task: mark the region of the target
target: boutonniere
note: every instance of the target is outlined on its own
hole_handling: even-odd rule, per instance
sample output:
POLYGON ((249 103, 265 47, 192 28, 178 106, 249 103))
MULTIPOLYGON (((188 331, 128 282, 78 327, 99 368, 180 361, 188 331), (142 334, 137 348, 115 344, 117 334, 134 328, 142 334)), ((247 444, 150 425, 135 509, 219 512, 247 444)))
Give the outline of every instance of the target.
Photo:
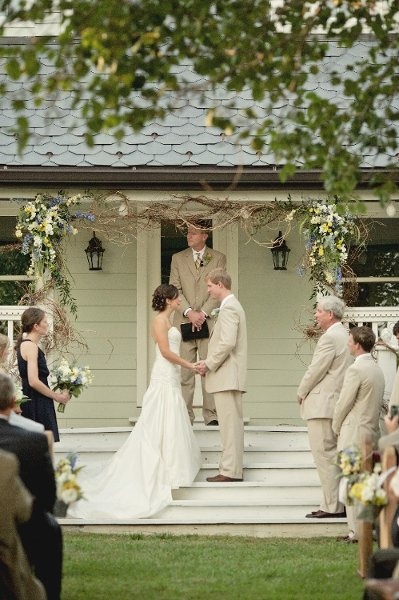
POLYGON ((209 254, 204 254, 202 260, 203 266, 207 266, 212 259, 212 255, 208 253, 209 254))
POLYGON ((218 316, 220 311, 220 308, 216 308, 211 311, 210 316, 215 319, 217 319, 218 316))

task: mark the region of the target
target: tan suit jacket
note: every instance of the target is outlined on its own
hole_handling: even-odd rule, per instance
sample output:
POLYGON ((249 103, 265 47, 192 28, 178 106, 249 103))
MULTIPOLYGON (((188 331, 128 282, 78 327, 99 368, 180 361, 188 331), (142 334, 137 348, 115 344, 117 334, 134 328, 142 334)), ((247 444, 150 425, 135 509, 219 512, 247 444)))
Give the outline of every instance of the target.
POLYGON ((247 337, 245 313, 241 305, 235 297, 231 296, 223 305, 219 313, 209 341, 207 357, 205 363, 209 370, 206 375, 206 390, 211 393, 231 390, 246 392, 247 352, 247 337))
POLYGON ((337 447, 338 451, 346 448, 354 444, 360 445, 363 435, 370 434, 376 444, 379 437, 379 418, 382 405, 385 383, 383 373, 370 354, 361 356, 347 369, 339 398, 335 408, 332 425, 333 430, 338 436, 338 442, 337 447))
POLYGON ((301 415, 304 420, 326 418, 332 419, 336 402, 337 402, 346 370, 353 360, 349 353, 347 345, 348 339, 348 332, 340 322, 328 328, 320 338, 315 349, 312 360, 298 387, 298 396, 305 399, 301 405, 301 415))
POLYGON ((18 600, 45 600, 46 596, 43 587, 39 581, 34 577, 21 543, 17 529, 17 525, 26 521, 31 517, 33 497, 22 483, 18 476, 18 460, 13 454, 0 450, 0 585, 0 594, 2 598, 18 598, 18 600))
POLYGON ((193 252, 191 248, 186 249, 173 255, 172 257, 170 277, 170 284, 176 286, 180 293, 181 302, 180 311, 175 313, 174 318, 174 325, 179 327, 181 323, 190 321, 182 315, 189 307, 195 310, 205 312, 209 317, 212 310, 220 305, 219 303, 210 297, 207 288, 207 276, 209 272, 216 268, 225 268, 226 264, 226 256, 223 254, 206 246, 203 257, 204 266, 197 271, 193 258, 193 252))
POLYGON ((399 369, 398 367, 395 377, 390 398, 389 405, 399 405, 399 369))

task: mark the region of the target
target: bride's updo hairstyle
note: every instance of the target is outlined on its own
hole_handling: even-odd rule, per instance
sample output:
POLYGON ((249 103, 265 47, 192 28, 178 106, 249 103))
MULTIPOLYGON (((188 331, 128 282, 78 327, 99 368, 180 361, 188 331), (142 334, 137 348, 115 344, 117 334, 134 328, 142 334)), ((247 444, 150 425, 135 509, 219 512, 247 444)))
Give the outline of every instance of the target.
POLYGON ((158 311, 162 312, 165 308, 167 303, 166 302, 167 299, 172 300, 176 299, 178 297, 179 293, 178 289, 173 285, 165 284, 160 284, 155 290, 153 294, 152 303, 152 307, 154 311, 158 311))
POLYGON ((35 324, 39 324, 45 316, 45 312, 41 309, 37 307, 32 307, 27 309, 22 313, 21 320, 21 332, 17 338, 16 343, 16 348, 20 348, 19 347, 21 343, 24 338, 24 334, 29 334, 33 329, 35 324))

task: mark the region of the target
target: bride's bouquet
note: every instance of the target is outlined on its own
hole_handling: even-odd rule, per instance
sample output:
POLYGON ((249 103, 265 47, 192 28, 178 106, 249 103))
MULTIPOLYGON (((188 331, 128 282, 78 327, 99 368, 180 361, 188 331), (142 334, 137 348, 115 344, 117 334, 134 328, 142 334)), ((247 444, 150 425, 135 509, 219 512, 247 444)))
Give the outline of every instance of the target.
MULTIPOLYGON (((88 366, 83 367, 74 365, 70 366, 66 359, 62 359, 58 367, 56 367, 52 374, 56 380, 56 384, 53 390, 66 390, 72 395, 70 396, 78 397, 81 393, 93 380, 93 376, 88 366)), ((63 413, 65 410, 65 405, 61 403, 58 406, 57 411, 63 413)))

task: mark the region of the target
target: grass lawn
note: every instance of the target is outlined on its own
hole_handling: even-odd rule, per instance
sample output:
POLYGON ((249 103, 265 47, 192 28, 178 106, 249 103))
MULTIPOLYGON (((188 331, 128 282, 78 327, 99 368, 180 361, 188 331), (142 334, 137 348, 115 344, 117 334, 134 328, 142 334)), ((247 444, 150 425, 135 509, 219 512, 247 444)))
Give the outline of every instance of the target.
POLYGON ((64 537, 65 550, 64 563, 63 600, 195 600, 199 599, 258 600, 362 600, 363 583, 357 575, 357 546, 337 541, 333 538, 296 539, 182 536, 158 535, 154 536, 89 534, 65 532, 64 537))

